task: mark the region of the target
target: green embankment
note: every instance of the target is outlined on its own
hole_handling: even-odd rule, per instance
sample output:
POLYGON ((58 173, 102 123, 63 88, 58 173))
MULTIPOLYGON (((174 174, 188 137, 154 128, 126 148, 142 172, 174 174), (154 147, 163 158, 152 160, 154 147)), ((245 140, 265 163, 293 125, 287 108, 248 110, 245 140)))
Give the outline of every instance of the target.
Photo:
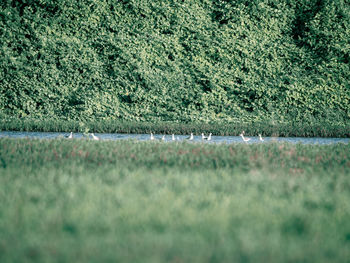
POLYGON ((232 1, 194 0, 183 1, 165 0, 125 0, 121 1, 101 0, 65 0, 51 1, 47 0, 19 1, 2 0, 0 4, 0 113, 5 116, 35 118, 42 120, 49 118, 86 121, 100 119, 139 121, 220 122, 255 121, 277 120, 282 122, 300 120, 325 120, 332 123, 342 123, 350 118, 349 60, 350 40, 350 9, 348 0, 240 0, 232 1))
POLYGON ((11 262, 225 262, 347 262, 350 257, 350 205, 350 144, 343 144, 323 146, 284 144, 224 145, 123 141, 100 142, 80 140, 18 140, 1 138, 0 146, 0 262, 11 262))

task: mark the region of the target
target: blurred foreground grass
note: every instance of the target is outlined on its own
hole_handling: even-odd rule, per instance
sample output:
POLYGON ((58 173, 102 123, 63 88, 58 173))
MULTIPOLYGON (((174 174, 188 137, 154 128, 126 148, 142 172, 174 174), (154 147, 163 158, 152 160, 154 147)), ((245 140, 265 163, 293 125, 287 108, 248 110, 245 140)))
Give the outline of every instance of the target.
POLYGON ((0 262, 332 262, 346 262, 350 257, 350 145, 340 144, 323 146, 268 143, 247 145, 242 144, 220 145, 197 143, 171 143, 124 141, 47 140, 11 139, 0 138, 0 262))

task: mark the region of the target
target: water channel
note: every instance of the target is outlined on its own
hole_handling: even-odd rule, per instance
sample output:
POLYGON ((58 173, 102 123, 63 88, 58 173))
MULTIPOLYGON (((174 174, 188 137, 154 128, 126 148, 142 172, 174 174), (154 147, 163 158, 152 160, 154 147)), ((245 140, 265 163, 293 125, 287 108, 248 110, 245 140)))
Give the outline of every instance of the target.
MULTIPOLYGON (((312 137, 308 138, 304 137, 265 137, 264 141, 260 141, 258 136, 246 136, 252 139, 248 142, 244 142, 241 137, 237 136, 212 136, 212 140, 204 142, 209 143, 228 143, 226 144, 235 143, 257 143, 280 142, 298 143, 305 144, 330 144, 343 143, 347 144, 350 142, 350 138, 328 138, 312 137)), ((0 138, 4 137, 13 138, 45 139, 55 139, 64 138, 69 135, 69 133, 59 132, 27 132, 5 131, 0 131, 0 138)), ((150 140, 150 134, 129 134, 107 133, 96 133, 95 135, 101 140, 114 140, 133 139, 143 141, 150 140)), ((73 139, 87 139, 86 135, 82 133, 73 133, 73 139)), ((189 135, 175 135, 176 141, 182 141, 187 139, 189 135)), ((202 139, 200 135, 195 135, 193 141, 196 142, 201 142, 202 139)), ((165 135, 165 142, 172 142, 172 135, 165 135)), ((163 135, 159 134, 154 134, 155 140, 160 140, 163 135)))

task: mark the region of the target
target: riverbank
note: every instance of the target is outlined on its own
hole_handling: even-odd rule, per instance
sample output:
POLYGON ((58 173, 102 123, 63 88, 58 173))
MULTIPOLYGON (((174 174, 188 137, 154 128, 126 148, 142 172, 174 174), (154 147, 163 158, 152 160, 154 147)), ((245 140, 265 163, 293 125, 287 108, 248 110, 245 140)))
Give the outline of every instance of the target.
POLYGON ((227 145, 179 143, 167 144, 154 142, 65 140, 33 140, 0 138, 0 212, 0 249, 2 262, 22 262, 26 261, 45 262, 190 262, 328 262, 345 262, 350 256, 348 247, 350 234, 349 213, 349 176, 350 170, 349 145, 314 146, 310 145, 275 144, 247 145, 243 144, 227 145))
POLYGON ((114 120, 93 120, 84 122, 80 121, 49 119, 45 120, 31 119, 2 118, 0 121, 0 130, 5 131, 27 131, 50 132, 75 132, 116 133, 124 133, 147 134, 151 133, 164 134, 178 134, 186 135, 192 133, 200 135, 202 133, 225 136, 238 136, 244 129, 246 136, 256 136, 261 133, 263 136, 286 137, 328 137, 345 138, 350 137, 350 123, 341 123, 303 122, 266 122, 236 123, 227 123, 223 122, 217 123, 189 123, 167 122, 159 122, 155 123, 149 122, 130 122, 114 120))

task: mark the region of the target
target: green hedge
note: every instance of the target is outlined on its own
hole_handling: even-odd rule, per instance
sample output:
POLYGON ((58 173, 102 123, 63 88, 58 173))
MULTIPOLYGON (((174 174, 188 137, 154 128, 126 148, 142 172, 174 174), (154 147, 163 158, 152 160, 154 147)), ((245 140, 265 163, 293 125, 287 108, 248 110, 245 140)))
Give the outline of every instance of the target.
POLYGON ((46 118, 60 118, 80 120, 95 119, 117 119, 137 121, 179 121, 183 122, 204 121, 251 121, 271 119, 282 120, 299 120, 318 119, 341 122, 350 118, 349 56, 350 44, 350 9, 348 0, 189 0, 185 1, 167 0, 57 0, 22 0, 16 1, 2 0, 0 7, 0 111, 7 116, 46 118))

